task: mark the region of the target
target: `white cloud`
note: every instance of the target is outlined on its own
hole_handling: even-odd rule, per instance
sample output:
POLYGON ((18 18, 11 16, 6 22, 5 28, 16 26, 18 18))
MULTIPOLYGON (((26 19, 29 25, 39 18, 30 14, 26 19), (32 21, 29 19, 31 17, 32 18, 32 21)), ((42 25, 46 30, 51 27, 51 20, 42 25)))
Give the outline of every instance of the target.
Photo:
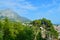
POLYGON ((0 0, 0 7, 5 6, 5 7, 13 9, 18 12, 26 14, 28 11, 29 10, 34 11, 38 8, 34 6, 30 3, 25 0, 0 0))
POLYGON ((18 7, 23 9, 34 10, 36 9, 36 7, 29 3, 30 2, 19 0, 23 2, 18 3, 20 2, 16 0, 16 2, 12 1, 14 2, 7 0, 9 1, 0 1, 0 4, 3 5, 7 6, 10 7, 8 6, 13 7, 18 7))

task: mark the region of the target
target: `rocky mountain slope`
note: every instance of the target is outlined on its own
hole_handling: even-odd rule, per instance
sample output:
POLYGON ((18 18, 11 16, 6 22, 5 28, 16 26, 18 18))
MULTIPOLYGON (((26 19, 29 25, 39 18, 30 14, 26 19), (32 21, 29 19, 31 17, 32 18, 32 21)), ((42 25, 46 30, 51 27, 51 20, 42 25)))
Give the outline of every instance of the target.
POLYGON ((0 19, 2 19, 6 17, 8 17, 10 20, 15 21, 25 22, 29 22, 30 20, 27 18, 23 17, 19 15, 15 12, 9 9, 5 9, 7 10, 0 10, 0 19))

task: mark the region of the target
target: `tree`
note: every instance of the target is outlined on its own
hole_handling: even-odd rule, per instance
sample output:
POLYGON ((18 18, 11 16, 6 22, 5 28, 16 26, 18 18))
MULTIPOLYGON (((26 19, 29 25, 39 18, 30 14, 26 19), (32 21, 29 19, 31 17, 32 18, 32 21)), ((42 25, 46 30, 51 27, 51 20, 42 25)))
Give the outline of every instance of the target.
POLYGON ((0 33, 0 36, 1 36, 0 38, 4 40, 33 40, 34 35, 33 35, 33 31, 32 28, 29 27, 29 26, 24 26, 24 25, 22 25, 22 23, 19 22, 16 22, 16 21, 14 22, 9 20, 8 18, 6 18, 3 20, 3 25, 2 25, 2 23, 0 23, 0 26, 3 26, 3 28, 1 27, 1 29, 3 29, 3 34, 5 35, 1 36, 2 35, 2 33, 0 33), (1 37, 2 37, 2 38, 1 37))
POLYGON ((40 31, 41 23, 41 19, 37 20, 35 20, 30 23, 30 24, 34 26, 32 26, 34 33, 34 40, 42 40, 43 38, 41 36, 41 29, 40 31))
POLYGON ((3 21, 0 20, 0 40, 3 40, 3 21))
POLYGON ((4 35, 3 36, 3 40, 10 40, 11 36, 10 35, 10 31, 9 30, 11 26, 10 27, 11 23, 10 25, 10 20, 6 17, 4 20, 4 24, 3 31, 4 35))
MULTIPOLYGON (((54 38, 58 38, 58 32, 55 30, 53 25, 50 20, 46 19, 47 18, 43 18, 41 19, 35 20, 31 22, 32 25, 36 27, 36 29, 39 29, 39 27, 43 27, 46 31, 46 36, 48 36, 50 35, 50 37, 53 36, 54 38)), ((39 31, 37 30, 36 30, 37 32, 39 31)), ((41 37, 41 36, 40 35, 40 37, 41 37)), ((48 38, 49 37, 47 37, 47 38, 48 38)))
POLYGON ((46 28, 47 34, 49 31, 49 34, 46 35, 50 36, 48 35, 55 37, 53 38, 58 38, 58 32, 55 30, 53 25, 50 20, 43 18, 41 21, 43 26, 44 24, 45 26, 45 30, 46 28))
POLYGON ((33 37, 33 31, 30 27, 26 26, 21 26, 19 33, 20 34, 17 34, 16 40, 33 40, 34 35, 33 37))
MULTIPOLYGON (((32 26, 31 27, 28 25, 22 25, 22 23, 14 21, 14 22, 9 20, 6 16, 6 18, 2 20, 0 20, 0 40, 46 40, 46 38, 42 38, 40 27, 43 27, 47 32, 45 33, 48 33, 48 30, 50 35, 51 35, 55 38, 59 37, 58 36, 58 32, 54 29, 53 25, 50 20, 43 18, 44 19, 35 20, 30 23, 32 26)), ((47 34, 47 35, 48 35, 48 34, 47 34)))
POLYGON ((40 27, 41 25, 41 20, 35 20, 30 23, 31 24, 34 26, 40 27))

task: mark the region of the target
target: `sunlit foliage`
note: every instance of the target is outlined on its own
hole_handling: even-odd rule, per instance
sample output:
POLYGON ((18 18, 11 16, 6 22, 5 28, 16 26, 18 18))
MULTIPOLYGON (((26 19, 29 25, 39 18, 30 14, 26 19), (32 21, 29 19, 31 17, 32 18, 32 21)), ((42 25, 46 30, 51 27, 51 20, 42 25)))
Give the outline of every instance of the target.
POLYGON ((6 17, 5 19, 1 19, 0 22, 0 40, 45 40, 49 37, 45 38, 47 37, 43 38, 42 39, 41 31, 40 27, 43 27, 46 31, 46 36, 47 36, 50 34, 52 36, 55 38, 58 38, 58 34, 56 30, 54 29, 53 25, 50 20, 45 19, 45 18, 37 20, 35 20, 29 23, 29 25, 22 25, 22 23, 21 22, 11 21, 6 17), (49 33, 48 35, 48 30, 49 32, 49 33), (28 26, 31 25, 33 26, 28 26))

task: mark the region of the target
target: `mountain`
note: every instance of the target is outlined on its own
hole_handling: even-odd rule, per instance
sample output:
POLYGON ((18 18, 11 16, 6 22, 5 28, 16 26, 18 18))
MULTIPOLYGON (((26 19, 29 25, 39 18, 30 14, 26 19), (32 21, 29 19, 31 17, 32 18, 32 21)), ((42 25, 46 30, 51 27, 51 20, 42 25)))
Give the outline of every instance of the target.
POLYGON ((6 10, 1 10, 0 13, 0 19, 2 19, 6 17, 8 17, 10 20, 15 21, 25 22, 29 22, 31 20, 27 19, 29 18, 23 17, 19 15, 15 12, 10 9, 4 9, 6 10))

